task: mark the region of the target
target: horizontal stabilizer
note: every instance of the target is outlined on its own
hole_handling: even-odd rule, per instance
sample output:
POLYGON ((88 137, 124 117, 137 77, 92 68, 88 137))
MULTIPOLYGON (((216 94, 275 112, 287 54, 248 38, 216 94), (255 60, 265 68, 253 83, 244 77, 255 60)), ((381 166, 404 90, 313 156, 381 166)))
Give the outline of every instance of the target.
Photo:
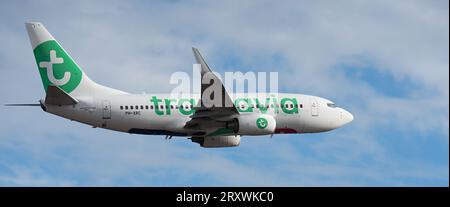
POLYGON ((56 105, 72 105, 78 103, 78 100, 77 100, 68 94, 58 87, 53 85, 49 85, 47 89, 47 94, 45 99, 45 103, 47 104, 56 105))
POLYGON ((40 106, 40 104, 4 104, 4 106, 40 106))

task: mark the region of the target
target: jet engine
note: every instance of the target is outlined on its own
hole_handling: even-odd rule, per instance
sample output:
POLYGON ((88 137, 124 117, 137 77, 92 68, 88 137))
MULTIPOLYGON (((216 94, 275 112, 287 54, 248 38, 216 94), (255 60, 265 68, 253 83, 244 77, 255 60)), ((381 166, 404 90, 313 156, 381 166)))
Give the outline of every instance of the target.
POLYGON ((274 134, 276 126, 276 121, 273 116, 264 114, 249 114, 247 115, 242 115, 236 118, 231 121, 226 123, 226 128, 232 129, 236 134, 245 135, 265 135, 274 134))
POLYGON ((240 135, 232 135, 230 136, 215 136, 197 137, 193 137, 191 138, 192 142, 194 142, 199 143, 201 147, 209 148, 218 147, 232 147, 239 146, 240 142, 240 135))

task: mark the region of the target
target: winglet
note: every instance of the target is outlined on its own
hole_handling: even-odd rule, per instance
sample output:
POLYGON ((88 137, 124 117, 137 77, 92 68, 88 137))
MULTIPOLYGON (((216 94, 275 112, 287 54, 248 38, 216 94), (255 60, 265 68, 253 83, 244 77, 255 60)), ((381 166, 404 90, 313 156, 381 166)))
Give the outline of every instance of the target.
MULTIPOLYGON (((220 107, 231 108, 232 114, 239 114, 235 107, 233 102, 229 95, 226 91, 224 86, 221 80, 216 76, 203 58, 198 49, 192 46, 193 53, 197 63, 201 65, 201 96, 200 107, 205 107, 205 102, 209 105, 213 104, 216 107, 220 107), (208 97, 210 97, 210 100, 204 100, 204 94, 207 89, 212 86, 218 86, 217 90, 222 90, 215 95, 215 90, 210 90, 211 94, 207 94, 208 97), (206 74, 214 82, 209 81, 204 83, 204 78, 206 74)), ((214 109, 217 111, 221 111, 223 109, 214 109)), ((202 111, 199 107, 197 111, 202 111)))
POLYGON ((198 49, 194 47, 192 47, 192 48, 197 64, 200 64, 201 66, 201 74, 203 75, 208 72, 212 72, 212 71, 209 67, 206 62, 203 58, 198 49))

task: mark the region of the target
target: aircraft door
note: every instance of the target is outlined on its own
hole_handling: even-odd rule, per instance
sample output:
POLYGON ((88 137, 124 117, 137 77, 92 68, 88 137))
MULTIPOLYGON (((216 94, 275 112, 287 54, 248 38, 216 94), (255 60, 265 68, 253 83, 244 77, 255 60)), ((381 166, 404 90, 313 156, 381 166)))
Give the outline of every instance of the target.
POLYGON ((318 103, 316 99, 311 99, 311 115, 314 116, 318 116, 319 114, 319 108, 318 110, 319 106, 318 103))
POLYGON ((103 115, 102 118, 105 119, 111 119, 111 106, 110 101, 106 100, 103 100, 102 103, 102 111, 103 115))

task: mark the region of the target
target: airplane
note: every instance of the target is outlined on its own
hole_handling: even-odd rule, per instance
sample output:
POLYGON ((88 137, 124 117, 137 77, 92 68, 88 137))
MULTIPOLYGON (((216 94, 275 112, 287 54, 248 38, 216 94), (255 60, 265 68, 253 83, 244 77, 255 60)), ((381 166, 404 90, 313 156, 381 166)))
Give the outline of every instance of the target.
POLYGON ((213 74, 211 69, 206 63, 198 49, 192 48, 196 62, 201 66, 200 72, 202 78, 209 75, 213 81, 201 82, 201 94, 188 94, 187 98, 174 99, 168 94, 132 94, 98 84, 92 81, 40 22, 29 22, 25 24, 46 95, 36 104, 6 104, 10 106, 39 106, 46 112, 92 126, 132 134, 155 135, 166 135, 166 140, 175 137, 185 137, 205 148, 222 147, 234 147, 240 145, 241 136, 256 136, 280 134, 313 133, 329 131, 350 123, 353 119, 353 115, 344 109, 336 106, 333 101, 316 96, 288 93, 265 94, 259 93, 250 98, 240 93, 233 94, 233 98, 228 94, 219 78, 213 74), (218 86, 220 90, 208 95, 204 95, 211 85, 218 86))

